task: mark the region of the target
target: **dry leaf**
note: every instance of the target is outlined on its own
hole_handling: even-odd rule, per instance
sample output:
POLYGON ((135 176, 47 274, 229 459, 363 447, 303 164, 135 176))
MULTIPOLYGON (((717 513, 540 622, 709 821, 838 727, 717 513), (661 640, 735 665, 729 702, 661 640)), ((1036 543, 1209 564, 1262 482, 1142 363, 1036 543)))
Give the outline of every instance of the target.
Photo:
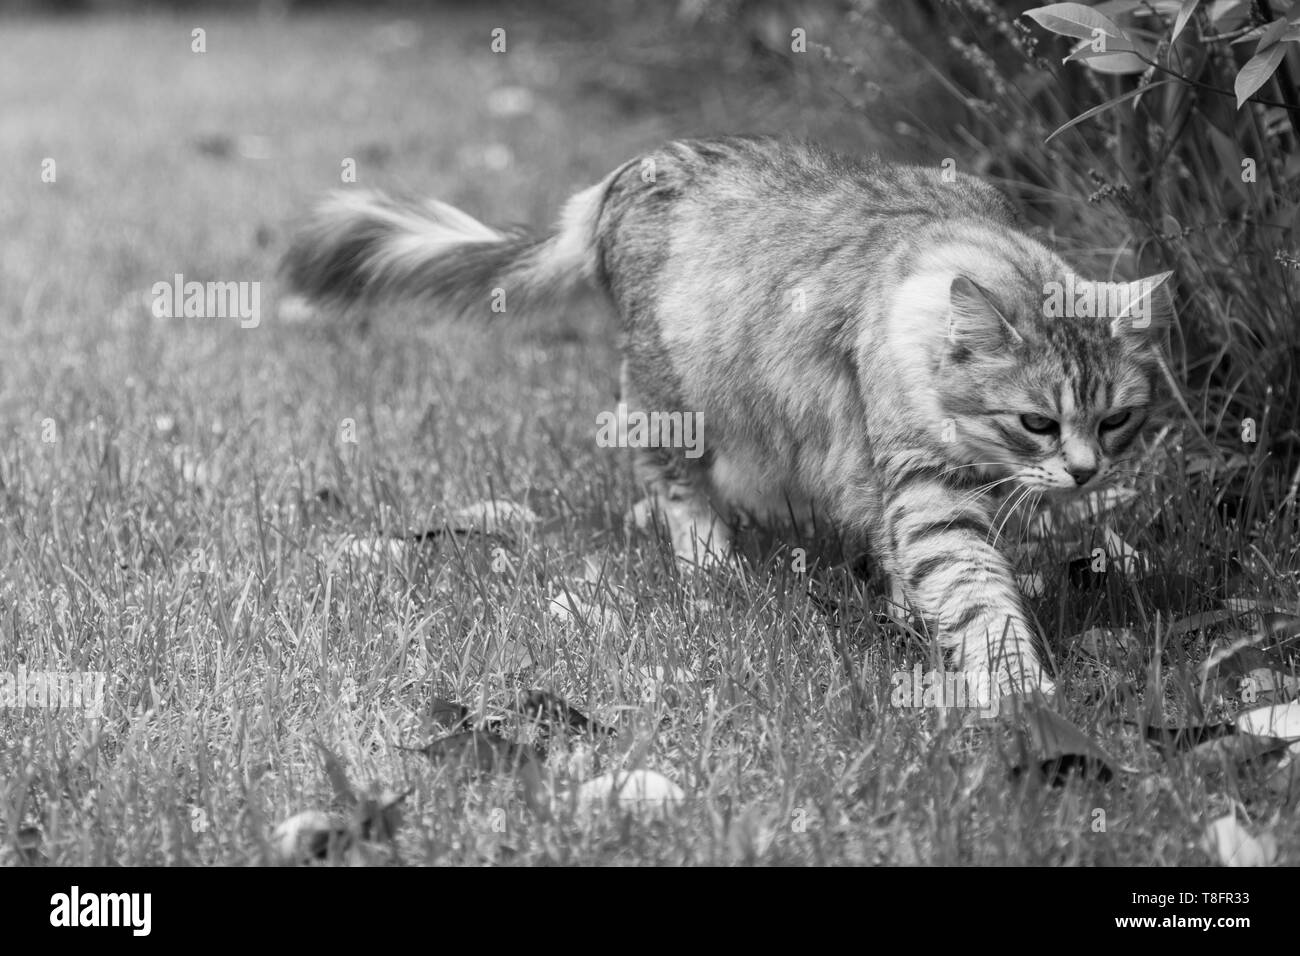
POLYGON ((588 812, 612 806, 621 812, 649 818, 664 817, 684 803, 686 798, 685 792, 668 778, 652 770, 637 770, 629 772, 605 774, 582 784, 577 793, 578 812, 588 812))
POLYGON ((1214 821, 1208 826, 1202 838, 1202 848, 1224 866, 1233 867, 1255 867, 1271 865, 1276 859, 1278 850, 1275 838, 1270 833, 1264 832, 1257 838, 1252 836, 1238 821, 1235 815, 1230 814, 1214 821))
POLYGON ((1084 732, 1047 707, 1029 700, 1019 701, 1019 713, 1022 729, 1020 737, 1021 763, 1012 768, 1012 776, 1019 778, 1031 772, 1052 786, 1062 786, 1072 774, 1105 782, 1113 777, 1117 766, 1110 756, 1084 732))
POLYGON ((320 810, 308 810, 292 815, 277 826, 271 835, 271 846, 278 860, 283 863, 300 863, 339 855, 351 847, 353 839, 348 829, 332 820, 330 816, 320 810))
POLYGON ((1300 702, 1291 702, 1252 709, 1239 714, 1236 719, 1236 724, 1240 733, 1289 741, 1300 741, 1300 702))

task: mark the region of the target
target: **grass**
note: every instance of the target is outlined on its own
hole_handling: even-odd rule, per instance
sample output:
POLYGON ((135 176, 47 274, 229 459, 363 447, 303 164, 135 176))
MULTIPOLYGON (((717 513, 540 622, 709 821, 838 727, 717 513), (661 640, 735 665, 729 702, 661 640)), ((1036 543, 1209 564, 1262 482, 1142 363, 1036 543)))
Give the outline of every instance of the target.
POLYGON ((614 406, 616 334, 592 310, 492 331, 437 322, 406 308, 363 324, 283 321, 276 312, 274 265, 293 220, 357 158, 361 183, 440 196, 491 222, 545 222, 569 193, 663 138, 705 131, 788 131, 859 149, 875 146, 797 79, 746 76, 747 50, 664 44, 644 25, 451 7, 403 28, 379 19, 127 18, 7 22, 0 36, 6 188, 0 195, 0 424, 7 438, 0 450, 0 670, 108 671, 105 718, 30 709, 0 712, 0 852, 14 862, 21 832, 40 831, 42 858, 59 865, 267 863, 273 826, 301 809, 343 810, 315 739, 336 753, 359 791, 410 791, 397 837, 356 851, 368 862, 441 863, 1196 864, 1204 824, 1237 806, 1277 838, 1283 863, 1300 861, 1292 798, 1249 773, 1216 775, 1184 758, 1165 759, 1118 719, 1169 706, 1172 720, 1199 716, 1186 689, 1215 632, 1166 637, 1170 621, 1212 605, 1199 586, 1236 554, 1215 592, 1296 607, 1295 525, 1222 521, 1220 482, 1187 480, 1176 457, 1113 526, 1158 569, 1141 584, 1114 573, 1071 583, 1068 565, 1099 532, 1087 523, 1061 532, 1038 560, 1047 586, 1035 605, 1066 673, 1065 711, 1137 771, 1105 784, 1074 779, 1058 789, 1008 773, 1019 757, 1009 735, 966 712, 892 707, 890 674, 929 659, 925 643, 888 620, 879 587, 826 563, 798 575, 784 544, 750 540, 748 561, 712 574, 681 573, 658 538, 623 525, 636 493, 624 454, 594 446, 596 413, 614 406), (545 688, 620 731, 614 740, 557 747, 545 765, 555 813, 539 816, 506 776, 471 779, 408 750, 445 732, 432 719, 431 695, 492 711, 523 687, 545 688), (666 822, 577 813, 563 795, 597 772, 653 768, 682 786, 689 802, 666 822), (153 317, 144 295, 171 276, 263 282, 263 323, 153 317), (543 520, 510 540, 472 536, 368 557, 348 545, 434 526, 452 510, 490 497, 530 506, 543 520), (1091 660, 1065 639, 1089 627, 1123 625, 1136 632, 1137 652, 1091 660), (490 109, 492 89, 519 86, 534 92, 522 115, 490 109), (567 590, 594 612, 565 622, 547 610, 567 590), (512 52, 493 57, 486 40, 493 26, 507 27, 512 52), (207 54, 189 52, 193 26, 207 29, 207 54), (39 181, 44 157, 57 160, 57 182, 39 181))

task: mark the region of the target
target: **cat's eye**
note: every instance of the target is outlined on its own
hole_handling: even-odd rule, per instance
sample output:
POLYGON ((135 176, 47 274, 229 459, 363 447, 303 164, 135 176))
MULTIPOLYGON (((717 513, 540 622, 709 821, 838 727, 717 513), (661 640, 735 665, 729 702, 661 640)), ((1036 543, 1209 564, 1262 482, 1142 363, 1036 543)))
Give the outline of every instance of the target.
POLYGON ((1056 432, 1059 427, 1055 420, 1042 415, 1030 413, 1021 415, 1020 420, 1023 427, 1031 433, 1040 434, 1050 434, 1056 432))
POLYGON ((1132 413, 1131 410, 1123 410, 1103 419, 1100 423, 1100 427, 1107 430, 1119 428, 1129 421, 1132 413))

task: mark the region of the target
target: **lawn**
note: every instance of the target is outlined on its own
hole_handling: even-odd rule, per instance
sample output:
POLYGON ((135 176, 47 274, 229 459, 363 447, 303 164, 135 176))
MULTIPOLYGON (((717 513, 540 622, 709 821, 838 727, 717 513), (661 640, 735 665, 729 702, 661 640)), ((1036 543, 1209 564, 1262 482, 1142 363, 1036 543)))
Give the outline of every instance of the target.
POLYGON ((339 768, 362 799, 402 795, 400 828, 327 854, 332 861, 420 863, 1204 864, 1204 827, 1228 812, 1274 838, 1281 862, 1300 863, 1290 772, 1227 752, 1166 753, 1141 739, 1144 724, 1212 723, 1241 709, 1240 678, 1252 669, 1293 670, 1286 615, 1185 623, 1188 615, 1251 602, 1282 610, 1296 607, 1296 528, 1223 515, 1220 475, 1196 476, 1171 431, 1134 499, 1102 518, 1062 525, 1027 554, 1043 585, 1034 605, 1065 676, 1060 710, 1123 765, 1108 781, 1074 775, 1056 787, 1025 771, 1012 728, 971 711, 894 706, 891 675, 929 661, 927 643, 889 618, 882 585, 809 545, 807 572, 787 543, 750 539, 745 560, 718 571, 683 573, 660 538, 624 524, 637 493, 624 452, 595 445, 597 415, 617 401, 616 331, 597 306, 492 329, 446 322, 416 307, 342 319, 282 310, 275 266, 296 220, 356 162, 357 185, 440 197, 491 223, 546 223, 565 197, 644 149, 675 135, 745 131, 811 135, 848 149, 879 148, 798 77, 747 74, 748 50, 666 45, 645 26, 454 5, 408 19, 375 16, 103 18, 5 21, 0 32, 0 168, 0 428, 0 672, 106 672, 103 717, 39 708, 0 710, 0 857, 66 864, 246 864, 276 861, 275 826, 302 810, 351 815, 339 768), (469 773, 458 760, 434 761, 416 749, 450 732, 438 699, 490 716, 534 688, 556 695, 618 734, 554 739, 535 774, 469 773), (261 320, 156 317, 149 291, 177 274, 196 281, 261 282, 261 320), (578 804, 583 781, 633 768, 663 773, 686 797, 665 819, 578 804), (455 511, 492 498, 529 509, 538 520, 499 522, 495 534, 408 535, 457 523, 455 511), (1212 644, 1270 627, 1281 636, 1254 644, 1250 668, 1197 683, 1212 644), (1108 528, 1144 556, 1142 573, 1079 566, 1108 528), (495 27, 506 29, 507 53, 489 49, 495 27))

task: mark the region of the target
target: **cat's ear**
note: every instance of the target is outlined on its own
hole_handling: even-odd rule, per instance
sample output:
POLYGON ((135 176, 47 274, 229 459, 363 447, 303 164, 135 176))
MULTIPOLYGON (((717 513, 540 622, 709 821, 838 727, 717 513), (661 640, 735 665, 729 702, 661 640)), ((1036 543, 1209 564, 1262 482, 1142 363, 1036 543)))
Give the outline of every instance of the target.
POLYGON ((1116 337, 1150 336, 1152 343, 1159 343, 1170 328, 1174 316, 1173 303, 1169 280, 1173 277, 1173 272, 1165 272, 1128 283, 1121 299, 1123 307, 1111 323, 1111 334, 1116 337))
POLYGON ((950 352, 986 354, 1007 350, 1023 343, 1023 338, 1003 315, 987 291, 965 276, 959 275, 952 279, 949 291, 950 306, 947 337, 950 352))

